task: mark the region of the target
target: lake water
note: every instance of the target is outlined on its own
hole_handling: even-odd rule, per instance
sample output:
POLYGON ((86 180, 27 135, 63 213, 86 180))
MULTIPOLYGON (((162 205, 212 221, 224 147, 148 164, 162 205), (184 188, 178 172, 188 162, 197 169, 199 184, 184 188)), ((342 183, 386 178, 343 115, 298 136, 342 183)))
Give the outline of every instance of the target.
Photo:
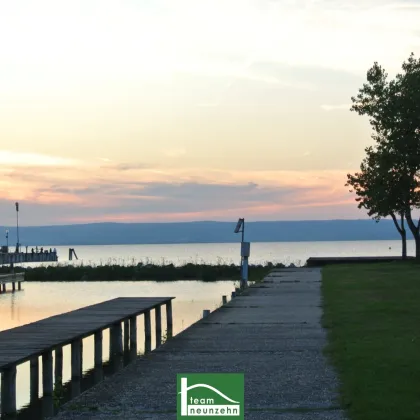
MULTIPOLYGON (((156 263, 169 262, 179 265, 189 262, 201 262, 214 264, 220 262, 240 264, 240 243, 224 243, 220 244, 199 244, 137 245, 115 245, 93 246, 77 245, 56 247, 59 255, 59 263, 68 261, 68 248, 74 248, 80 261, 73 261, 77 264, 81 262, 97 264, 111 262, 122 264, 129 264, 133 262, 148 261, 156 263)), ((251 249, 250 264, 257 263, 263 263, 268 261, 299 265, 304 264, 309 257, 334 256, 386 256, 401 255, 401 241, 396 241, 351 241, 329 242, 285 242, 263 243, 251 243, 251 249)), ((414 241, 409 240, 407 245, 409 255, 414 255, 415 248, 414 241)))
MULTIPOLYGON (((186 281, 170 282, 115 282, 41 283, 23 283, 23 290, 15 293, 0 294, 0 331, 27 324, 48 317, 118 297, 146 296, 172 296, 176 298, 173 303, 174 334, 178 333, 189 326, 200 318, 204 309, 215 309, 220 305, 223 295, 229 296, 234 287, 234 282, 218 282, 210 283, 186 281)), ((130 264, 134 262, 147 261, 156 263, 169 262, 179 265, 188 262, 218 263, 219 262, 239 264, 240 244, 219 244, 132 245, 100 246, 72 246, 80 259, 72 263, 91 263, 98 264, 112 262, 122 264, 130 264)), ((400 254, 400 241, 362 241, 358 242, 309 242, 287 243, 252 243, 250 263, 262 263, 267 261, 301 265, 311 256, 383 256, 400 254)), ((18 366, 17 379, 17 403, 20 408, 29 403, 29 362, 18 366)), ((85 372, 93 367, 94 359, 93 338, 84 339, 83 352, 83 367, 85 372)), ((64 348, 63 373, 63 381, 70 380, 70 349, 68 345, 64 348)), ((144 351, 144 341, 143 316, 138 319, 138 351, 144 351)), ((69 246, 57 248, 59 255, 59 262, 66 263, 69 246)), ((104 331, 104 361, 109 358, 109 334, 104 331)), ((414 242, 409 240, 408 249, 410 255, 414 254, 414 242)), ((37 419, 36 414, 31 414, 29 418, 37 419)), ((163 325, 166 323, 163 310, 163 325)))

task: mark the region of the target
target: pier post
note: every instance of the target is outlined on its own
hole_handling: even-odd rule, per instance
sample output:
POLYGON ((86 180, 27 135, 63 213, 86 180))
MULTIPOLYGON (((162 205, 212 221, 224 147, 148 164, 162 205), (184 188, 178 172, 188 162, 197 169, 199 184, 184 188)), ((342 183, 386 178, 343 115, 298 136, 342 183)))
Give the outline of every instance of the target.
POLYGON ((2 290, 4 294, 6 291, 6 283, 3 283, 2 286, 2 290))
POLYGON ((80 394, 81 388, 80 366, 81 364, 81 339, 77 339, 71 343, 71 384, 72 398, 80 394))
POLYGON ((79 364, 80 375, 81 381, 83 377, 83 341, 84 340, 80 339, 80 366, 79 364))
POLYGON ((222 297, 222 302, 223 306, 225 304, 227 304, 227 297, 228 296, 224 295, 222 297))
POLYGON ((21 281, 19 281, 18 284, 18 289, 20 292, 21 288, 21 281))
POLYGON ((55 379, 55 386, 59 385, 60 386, 62 385, 63 365, 63 348, 58 346, 55 350, 55 369, 54 367, 55 373, 54 371, 55 379))
POLYGON ((144 313, 144 320, 145 326, 144 324, 145 332, 145 353, 150 352, 151 350, 151 321, 150 310, 144 313))
POLYGON ((162 331, 161 312, 161 307, 159 304, 156 308, 155 306, 155 322, 156 342, 156 348, 161 345, 162 341, 162 331))
POLYGON ((53 364, 52 351, 48 351, 42 354, 42 373, 43 389, 42 408, 44 417, 48 416, 49 417, 53 415, 54 408, 53 395, 53 364))
POLYGON ((101 329, 100 331, 96 331, 94 335, 94 382, 96 383, 100 382, 103 378, 102 356, 103 354, 103 332, 101 329))
POLYGON ((42 354, 42 366, 43 396, 53 396, 53 364, 52 351, 48 351, 42 354))
POLYGON ((36 401, 39 397, 39 359, 40 358, 36 357, 30 360, 30 401, 32 402, 36 401))
POLYGON ((122 329, 121 322, 118 322, 112 326, 113 349, 114 355, 122 356, 123 352, 122 331, 122 329))
POLYGON ((203 318, 208 317, 206 316, 210 315, 210 310, 205 309, 204 311, 203 309, 203 318))
POLYGON ((2 379, 1 384, 1 414, 4 415, 16 414, 16 366, 11 366, 11 367, 4 369, 1 376, 2 379))
POLYGON ((130 324, 130 353, 133 359, 137 356, 137 318, 138 317, 134 316, 132 318, 131 316, 129 320, 130 324))
POLYGON ((16 290, 16 285, 14 281, 12 283, 12 291, 15 292, 16 290))
POLYGON ((123 347, 122 334, 122 330, 121 321, 111 326, 111 331, 110 342, 112 353, 110 353, 110 359, 114 373, 119 370, 122 366, 123 347))
POLYGON ((172 306, 172 302, 170 301, 169 300, 166 304, 166 308, 167 326, 167 339, 170 338, 172 338, 173 334, 173 325, 172 306))
POLYGON ((129 348, 130 334, 130 328, 129 319, 125 319, 124 322, 124 352, 128 352, 129 348))

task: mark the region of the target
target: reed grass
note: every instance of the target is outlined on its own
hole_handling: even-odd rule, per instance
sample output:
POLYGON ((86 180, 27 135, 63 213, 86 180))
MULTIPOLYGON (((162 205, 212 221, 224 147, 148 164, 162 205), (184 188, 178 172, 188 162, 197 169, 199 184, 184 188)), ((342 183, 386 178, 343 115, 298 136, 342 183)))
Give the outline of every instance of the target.
MULTIPOLYGON (((177 265, 162 258, 161 263, 155 263, 148 259, 138 262, 134 258, 128 260, 112 258, 98 264, 87 262, 45 264, 35 267, 15 267, 15 272, 25 272, 25 281, 128 281, 166 281, 189 280, 198 280, 207 282, 229 280, 240 280, 241 276, 240 267, 232 262, 228 263, 221 258, 217 259, 215 264, 209 264, 202 261, 178 263, 177 265)), ((285 264, 266 262, 262 264, 249 265, 249 281, 257 281, 265 276, 274 268, 284 268, 285 264)), ((10 268, 4 267, 0 272, 5 272, 10 268)))

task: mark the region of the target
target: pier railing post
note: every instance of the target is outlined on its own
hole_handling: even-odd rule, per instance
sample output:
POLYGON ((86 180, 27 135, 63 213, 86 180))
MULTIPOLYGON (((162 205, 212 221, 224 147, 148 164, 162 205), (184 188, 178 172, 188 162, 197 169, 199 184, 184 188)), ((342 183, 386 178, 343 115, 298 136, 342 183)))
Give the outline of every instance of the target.
POLYGON ((151 350, 151 321, 150 310, 149 310, 144 313, 144 317, 145 339, 145 353, 150 352, 151 350))
POLYGON ((130 326, 130 353, 132 357, 133 358, 137 356, 137 318, 136 316, 132 316, 129 320, 130 326))
POLYGON ((110 344, 112 353, 110 353, 110 359, 112 366, 114 372, 118 371, 122 366, 123 345, 122 336, 122 329, 121 322, 117 322, 116 324, 112 325, 111 330, 110 344))
POLYGON ((114 325, 115 333, 114 332, 115 345, 114 350, 116 355, 121 356, 123 353, 123 348, 122 333, 122 329, 121 322, 118 322, 118 323, 114 325))
POLYGON ((20 292, 21 288, 21 281, 18 281, 18 289, 20 292))
POLYGON ((103 350, 103 332, 101 329, 100 331, 96 331, 94 335, 94 382, 96 383, 100 382, 103 378, 103 369, 102 364, 103 358, 102 360, 103 350))
POLYGON ((155 322, 156 342, 156 348, 161 345, 162 341, 162 331, 161 312, 161 306, 159 305, 155 307, 155 322))
POLYGON ((55 349, 55 355, 54 353, 55 359, 55 367, 54 371, 55 379, 55 386, 60 386, 62 385, 63 365, 63 348, 60 346, 55 349))
POLYGON ((53 392, 53 365, 52 352, 48 351, 42 354, 42 366, 43 396, 52 396, 53 392))
POLYGON ((37 356, 30 360, 30 401, 32 402, 36 401, 39 397, 39 357, 37 356))
POLYGON ((124 322, 124 352, 128 352, 129 348, 130 334, 130 328, 129 319, 125 319, 124 322))
POLYGON ((83 341, 84 340, 80 339, 80 362, 79 366, 80 374, 80 378, 82 381, 83 375, 83 341))
POLYGON ((166 303, 166 307, 167 327, 167 338, 171 338, 173 335, 173 321, 172 308, 172 304, 171 300, 166 303))
POLYGON ((42 364, 43 398, 43 412, 44 416, 51 416, 53 413, 53 364, 52 351, 48 351, 42 354, 42 364))
POLYGON ((11 367, 4 369, 1 376, 2 379, 1 384, 1 415, 12 415, 16 413, 16 366, 11 366, 11 367))
POLYGON ((81 363, 81 339, 77 339, 71 343, 71 381, 72 397, 79 395, 81 390, 81 378, 80 374, 81 368, 80 369, 81 363))
POLYGON ((14 280, 12 283, 12 291, 15 292, 16 290, 16 285, 14 280))

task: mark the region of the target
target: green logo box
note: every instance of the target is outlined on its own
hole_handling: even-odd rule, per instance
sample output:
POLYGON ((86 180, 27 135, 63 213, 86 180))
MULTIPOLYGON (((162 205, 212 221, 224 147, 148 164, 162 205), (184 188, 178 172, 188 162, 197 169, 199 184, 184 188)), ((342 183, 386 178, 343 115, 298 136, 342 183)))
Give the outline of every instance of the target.
POLYGON ((206 420, 216 419, 219 420, 225 419, 238 420, 244 420, 244 373, 187 373, 185 374, 177 374, 177 420, 189 419, 190 420, 206 418, 206 420))

